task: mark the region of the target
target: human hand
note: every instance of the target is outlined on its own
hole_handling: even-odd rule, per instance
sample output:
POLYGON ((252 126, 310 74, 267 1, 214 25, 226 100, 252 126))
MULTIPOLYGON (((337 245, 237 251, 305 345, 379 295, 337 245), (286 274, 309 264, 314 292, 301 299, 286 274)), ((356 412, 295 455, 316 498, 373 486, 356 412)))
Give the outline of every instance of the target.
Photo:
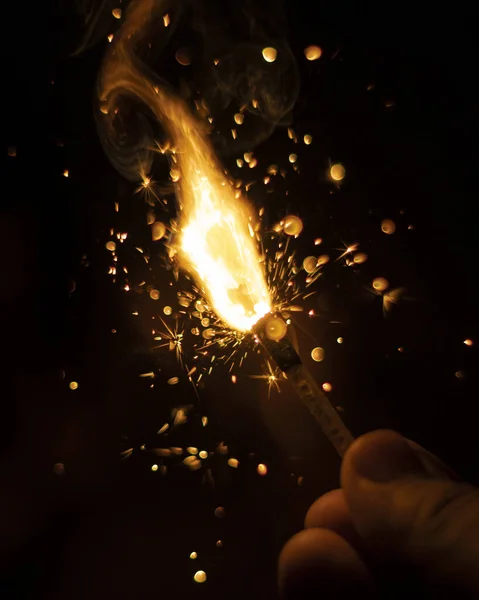
POLYGON ((293 537, 284 547, 279 560, 279 582, 282 595, 289 600, 327 598, 329 593, 336 600, 353 594, 363 598, 363 594, 391 598, 479 598, 479 489, 459 482, 451 470, 423 448, 392 431, 382 430, 364 435, 355 441, 345 455, 341 471, 341 489, 324 494, 310 507, 305 520, 305 529, 293 537))

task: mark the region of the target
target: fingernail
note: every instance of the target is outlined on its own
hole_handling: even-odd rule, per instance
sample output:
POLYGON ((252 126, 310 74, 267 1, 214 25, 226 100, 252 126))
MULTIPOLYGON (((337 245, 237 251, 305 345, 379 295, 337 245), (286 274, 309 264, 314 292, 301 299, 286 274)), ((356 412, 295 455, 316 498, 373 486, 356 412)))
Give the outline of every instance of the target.
POLYGON ((384 483, 410 475, 417 474, 424 474, 425 470, 420 460, 405 438, 392 431, 376 432, 373 438, 365 439, 363 444, 360 439, 352 457, 353 466, 359 475, 374 482, 384 483))

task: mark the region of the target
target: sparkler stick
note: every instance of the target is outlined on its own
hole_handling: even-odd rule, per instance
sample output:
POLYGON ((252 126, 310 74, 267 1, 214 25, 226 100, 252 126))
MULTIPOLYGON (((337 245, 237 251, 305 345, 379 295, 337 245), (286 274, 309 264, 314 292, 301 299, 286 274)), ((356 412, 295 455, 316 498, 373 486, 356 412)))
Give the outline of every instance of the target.
POLYGON ((332 405, 303 364, 290 339, 286 336, 277 341, 268 338, 266 334, 266 324, 272 315, 267 315, 256 323, 252 330, 258 337, 264 349, 281 370, 285 373, 301 399, 320 426, 339 454, 342 457, 352 442, 353 437, 332 405))

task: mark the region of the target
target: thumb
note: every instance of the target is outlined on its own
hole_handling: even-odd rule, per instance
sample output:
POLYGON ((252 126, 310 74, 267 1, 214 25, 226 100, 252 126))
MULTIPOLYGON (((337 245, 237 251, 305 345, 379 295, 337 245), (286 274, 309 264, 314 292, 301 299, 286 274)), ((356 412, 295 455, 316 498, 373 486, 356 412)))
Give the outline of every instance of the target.
POLYGON ((415 575, 419 575, 430 592, 433 587, 447 595, 447 590, 462 591, 475 597, 479 592, 479 490, 469 485, 455 482, 449 475, 447 468, 425 450, 392 431, 375 431, 356 440, 345 455, 341 473, 342 486, 355 528, 365 542, 367 550, 376 561, 397 565, 402 569, 409 566, 415 575))

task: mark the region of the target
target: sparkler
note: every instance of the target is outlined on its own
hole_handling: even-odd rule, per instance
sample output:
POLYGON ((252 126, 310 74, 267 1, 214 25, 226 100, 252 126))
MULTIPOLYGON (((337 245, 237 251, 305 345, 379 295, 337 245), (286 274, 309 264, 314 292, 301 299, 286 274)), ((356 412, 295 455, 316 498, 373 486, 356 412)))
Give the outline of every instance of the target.
MULTIPOLYGON (((254 225, 251 212, 245 200, 233 190, 215 164, 204 140, 197 148, 191 135, 187 145, 178 136, 181 129, 177 128, 176 142, 180 146, 189 145, 191 152, 180 155, 178 162, 183 171, 181 197, 183 208, 179 254, 187 268, 194 273, 201 287, 217 313, 229 327, 240 332, 254 332, 272 360, 288 378, 302 400, 341 456, 352 442, 352 437, 334 408, 305 368, 286 333, 287 325, 282 319, 271 315, 273 303, 268 292, 261 259, 256 247, 254 225)), ((283 227, 287 235, 296 235, 301 232, 302 222, 293 216, 284 222, 283 227)))
MULTIPOLYGON (((260 320, 253 328, 263 347, 270 357, 287 377, 303 402, 322 429, 325 434, 342 457, 353 440, 352 436, 325 394, 321 391, 314 379, 304 366, 289 337, 285 335, 279 339, 272 339, 268 331, 271 319, 278 320, 278 318, 268 315, 260 320)), ((286 330, 286 323, 283 329, 286 330)))
MULTIPOLYGON (((167 139, 166 145, 155 142, 160 152, 168 157, 170 164, 170 178, 174 186, 179 208, 179 220, 170 229, 172 234, 167 241, 169 257, 190 273, 216 316, 224 337, 235 339, 255 334, 272 360, 287 377, 341 456, 352 441, 352 436, 304 366, 286 334, 287 325, 282 319, 272 316, 275 311, 282 310, 294 297, 289 271, 292 255, 282 264, 279 260, 287 254, 287 244, 276 255, 272 274, 270 262, 259 251, 259 225, 249 204, 217 159, 204 127, 191 112, 187 104, 162 82, 151 79, 151 71, 142 68, 135 54, 140 44, 149 41, 163 8, 161 0, 134 1, 129 7, 123 23, 108 50, 98 82, 99 101, 98 123, 105 149, 116 168, 128 178, 132 178, 132 157, 136 154, 141 184, 136 191, 144 193, 149 205, 161 204, 156 184, 150 177, 154 150, 139 136, 134 154, 131 146, 125 146, 125 136, 117 131, 122 122, 122 98, 125 92, 143 102, 152 116, 163 126, 167 139), (268 285, 271 274, 276 284, 273 289, 268 285)), ((175 350, 181 363, 183 330, 168 328, 164 323, 166 329, 159 338, 171 350, 175 350)), ((298 216, 290 215, 277 227, 288 236, 298 237, 303 227, 298 216)), ((329 261, 329 256, 324 255, 309 261, 307 285, 311 285, 321 274, 321 267, 329 261)), ((166 226, 155 222, 152 214, 152 238, 157 241, 166 235, 166 226)), ((345 170, 341 164, 331 166, 331 178, 338 183, 344 178, 345 170)), ((264 62, 275 62, 277 55, 275 47, 263 48, 264 62)), ((311 46, 305 56, 311 61, 321 56, 321 48, 311 46)), ((244 153, 244 159, 251 170, 259 161, 250 153, 244 153)), ((297 153, 291 153, 288 160, 297 171, 297 153)), ((205 330, 202 335, 209 342, 215 335, 214 330, 205 330)), ((245 116, 241 109, 234 120, 240 126, 245 116)), ((260 99, 253 98, 251 110, 259 110, 260 99)), ((169 16, 164 13, 163 22, 165 29, 170 23, 169 16)), ((287 135, 296 142, 298 137, 290 128, 287 135)), ((355 246, 347 248, 343 256, 356 250, 355 246)), ((279 170, 276 166, 267 172, 272 176, 279 170)), ((306 136, 305 145, 312 142, 311 136, 306 136)), ((116 275, 116 265, 112 265, 110 272, 116 275)), ((128 282, 123 289, 128 292, 131 286, 128 282)), ((178 378, 171 378, 168 383, 175 384, 178 378)), ((182 56, 176 55, 181 65, 184 61, 182 56)), ((203 101, 202 105, 207 114, 207 106, 203 101)), ((236 139, 236 129, 231 135, 236 139)))

